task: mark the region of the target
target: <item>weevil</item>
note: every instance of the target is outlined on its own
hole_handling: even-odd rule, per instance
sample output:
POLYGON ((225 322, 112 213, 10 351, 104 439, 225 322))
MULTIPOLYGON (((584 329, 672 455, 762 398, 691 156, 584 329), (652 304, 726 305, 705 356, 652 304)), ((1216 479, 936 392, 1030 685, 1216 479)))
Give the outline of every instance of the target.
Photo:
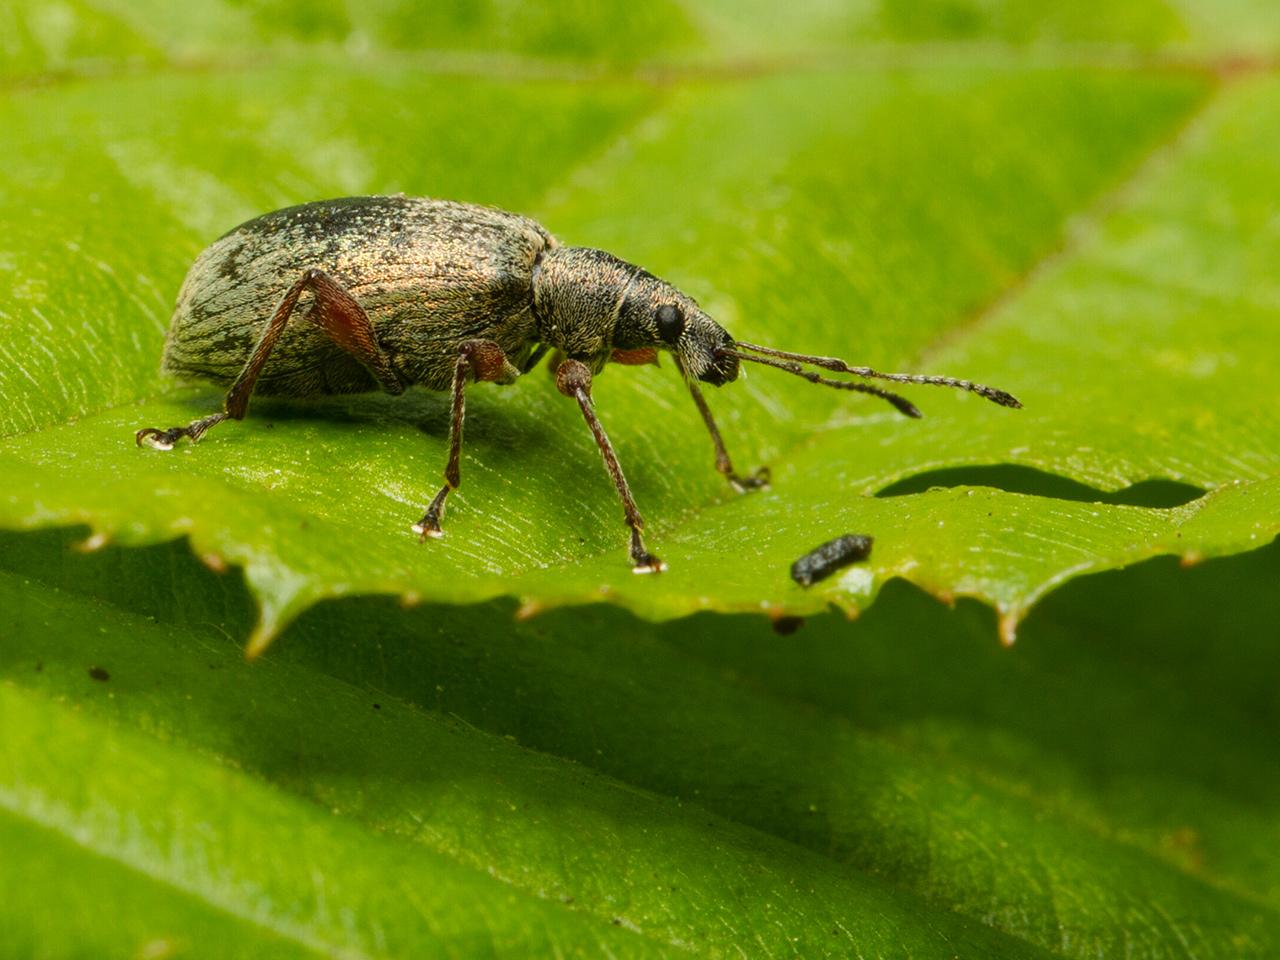
POLYGON ((229 386, 222 409, 183 426, 138 429, 135 442, 167 451, 183 436, 195 442, 220 421, 245 418, 251 394, 303 397, 382 390, 397 396, 413 385, 451 393, 450 443, 443 484, 412 529, 423 539, 440 536, 447 498, 459 485, 466 387, 472 382, 513 383, 553 351, 556 387, 581 410, 624 508, 634 572, 658 572, 666 567, 643 543, 644 522, 592 400, 592 379, 609 363, 655 363, 660 350, 672 355, 714 444, 716 469, 740 492, 764 487, 770 478, 766 467, 745 476, 736 472, 699 384, 723 385, 737 379, 741 361, 762 364, 825 386, 875 395, 913 418, 921 414, 908 400, 861 379, 940 385, 969 390, 1006 407, 1021 406, 1011 393, 952 377, 883 373, 833 358, 793 353, 735 340, 687 295, 639 267, 598 249, 562 245, 533 219, 485 206, 399 195, 354 197, 308 203, 261 215, 225 233, 196 258, 181 288, 162 357, 165 371, 229 386), (839 381, 809 368, 861 378, 839 381))

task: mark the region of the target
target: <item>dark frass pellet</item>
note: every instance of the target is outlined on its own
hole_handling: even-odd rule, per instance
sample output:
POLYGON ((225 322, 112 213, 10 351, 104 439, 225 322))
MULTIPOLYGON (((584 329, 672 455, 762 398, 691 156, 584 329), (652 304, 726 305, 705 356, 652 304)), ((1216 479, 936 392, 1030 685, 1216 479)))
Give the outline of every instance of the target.
POLYGON ((413 529, 423 539, 442 536, 446 499, 461 484, 460 460, 466 388, 478 382, 512 384, 549 355, 556 359, 556 388, 580 408, 625 511, 633 570, 642 574, 666 568, 642 541, 643 519, 594 405, 591 380, 609 364, 655 364, 660 350, 670 353, 713 440, 716 468, 740 493, 768 485, 768 470, 736 473, 699 383, 721 386, 737 379, 741 361, 764 365, 824 386, 877 396, 911 418, 921 414, 907 399, 860 380, 949 386, 971 391, 1006 407, 1021 405, 1007 391, 951 377, 884 373, 838 360, 736 341, 689 297, 652 274, 601 250, 563 245, 532 219, 489 207, 399 195, 354 197, 312 202, 262 215, 230 230, 199 255, 181 286, 162 360, 167 372, 212 380, 229 388, 221 409, 181 427, 139 429, 135 443, 166 451, 184 437, 194 442, 225 419, 243 420, 254 393, 298 397, 378 391, 396 395, 415 385, 451 394, 449 452, 442 485, 413 529), (860 379, 833 380, 832 373, 860 379))
POLYGON ((792 579, 801 586, 807 587, 828 577, 845 566, 867 559, 872 549, 873 536, 858 534, 846 534, 823 544, 796 560, 792 565, 790 571, 792 579))
POLYGON ((805 625, 805 618, 796 616, 780 616, 772 620, 771 625, 773 632, 781 636, 789 636, 795 633, 805 625))

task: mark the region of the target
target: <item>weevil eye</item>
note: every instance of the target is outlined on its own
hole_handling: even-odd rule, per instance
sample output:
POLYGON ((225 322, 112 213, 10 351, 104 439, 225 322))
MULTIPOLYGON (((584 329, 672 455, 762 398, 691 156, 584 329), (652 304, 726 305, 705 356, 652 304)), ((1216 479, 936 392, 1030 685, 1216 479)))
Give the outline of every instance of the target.
POLYGON ((658 308, 654 315, 659 335, 663 341, 670 345, 674 345, 684 330, 685 324, 685 318, 677 306, 670 304, 664 304, 658 308))

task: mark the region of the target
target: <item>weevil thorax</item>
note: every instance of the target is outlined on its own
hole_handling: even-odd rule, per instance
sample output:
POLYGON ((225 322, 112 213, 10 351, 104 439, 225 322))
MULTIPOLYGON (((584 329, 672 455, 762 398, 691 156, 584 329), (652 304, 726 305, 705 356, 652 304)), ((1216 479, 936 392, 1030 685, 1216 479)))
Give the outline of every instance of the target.
POLYGON ((615 352, 656 348, 673 353, 688 376, 717 386, 735 380, 738 373, 738 359, 718 354, 719 349, 733 345, 731 336, 700 309, 696 302, 667 282, 602 250, 576 247, 557 247, 544 252, 534 271, 533 290, 540 339, 570 357, 584 361, 597 373, 615 352))

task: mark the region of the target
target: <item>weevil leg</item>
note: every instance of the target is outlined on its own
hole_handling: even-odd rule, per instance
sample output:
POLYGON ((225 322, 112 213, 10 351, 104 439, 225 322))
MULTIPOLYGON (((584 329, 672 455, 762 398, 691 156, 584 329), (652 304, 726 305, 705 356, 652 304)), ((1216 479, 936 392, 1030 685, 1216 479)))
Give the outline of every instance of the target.
POLYGON ((432 500, 421 520, 411 528, 423 538, 444 536, 440 523, 444 513, 446 500, 450 492, 460 486, 460 458, 465 410, 465 388, 469 376, 476 381, 510 382, 520 375, 497 342, 486 340, 472 340, 461 343, 455 362, 452 381, 452 412, 450 426, 450 452, 445 471, 445 484, 432 500))
POLYGON ((557 387, 561 393, 576 400, 597 444, 610 477, 614 483, 624 508, 626 522, 630 529, 630 555, 635 573, 661 572, 666 569, 666 564, 646 549, 642 537, 644 523, 611 443, 595 411, 590 392, 592 375, 588 365, 573 359, 566 359, 557 367, 556 378, 557 387))
POLYGON ((223 411, 199 419, 184 427, 173 427, 166 430, 150 427, 137 430, 135 438, 138 445, 145 443, 158 449, 170 449, 183 436, 195 442, 211 427, 227 419, 243 419, 247 412, 249 399, 260 375, 275 345, 294 313, 299 298, 306 289, 313 293, 313 304, 304 317, 318 326, 338 345, 368 369, 385 391, 394 395, 402 394, 404 386, 386 354, 378 344, 369 318, 357 301, 336 281, 318 269, 308 269, 286 292, 225 399, 223 411))
POLYGON ((546 343, 537 346, 521 366, 520 371, 522 375, 527 373, 535 367, 548 352, 550 348, 546 343))
POLYGON ((770 481, 770 469, 766 466, 761 467, 748 476, 742 476, 735 472, 721 434, 708 405, 700 389, 692 379, 686 378, 691 395, 712 438, 716 454, 716 470, 721 473, 739 493, 767 487, 770 481))

